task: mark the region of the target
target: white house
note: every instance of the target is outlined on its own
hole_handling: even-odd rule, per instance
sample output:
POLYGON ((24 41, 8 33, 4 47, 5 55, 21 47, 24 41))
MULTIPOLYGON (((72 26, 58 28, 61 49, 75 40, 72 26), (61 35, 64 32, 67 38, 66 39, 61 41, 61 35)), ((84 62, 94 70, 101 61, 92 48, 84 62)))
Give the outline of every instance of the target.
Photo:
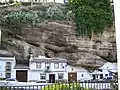
POLYGON ((88 80, 92 79, 92 77, 90 73, 85 69, 80 67, 81 66, 77 66, 67 65, 67 61, 66 59, 56 58, 57 57, 51 58, 47 58, 43 56, 38 56, 40 57, 31 57, 29 63, 28 79, 28 81, 33 80, 47 80, 49 81, 53 79, 53 81, 57 80, 61 80, 70 81, 88 80))
POLYGON ((15 59, 15 57, 0 57, 0 77, 1 79, 10 78, 16 78, 15 73, 14 67, 16 62, 15 59))
POLYGON ((67 72, 66 71, 67 61, 66 59, 56 58, 47 58, 43 56, 38 56, 40 57, 36 57, 30 58, 29 64, 29 68, 30 68, 28 72, 28 81, 33 80, 48 80, 48 81, 52 80, 56 81, 54 80, 60 80, 67 79, 66 76, 67 72))
MULTIPOLYGON (((68 65, 67 67, 68 76, 67 77, 69 79, 70 77, 73 77, 73 75, 75 75, 75 77, 74 78, 76 78, 77 81, 91 80, 92 79, 92 76, 91 73, 86 70, 87 70, 77 65, 77 66, 68 65), (73 73, 75 73, 73 74, 73 73), (69 77, 69 76, 71 76, 69 77), (70 74, 70 75, 69 75, 70 74), (75 74, 76 74, 76 75, 75 74)), ((72 79, 72 78, 71 78, 72 79)))
POLYGON ((117 63, 112 63, 108 62, 106 63, 101 67, 97 70, 96 70, 92 73, 93 79, 112 79, 113 77, 112 73, 110 72, 118 72, 117 65, 117 63))
MULTIPOLYGON (((92 77, 90 73, 85 69, 79 66, 67 65, 67 60, 65 59, 55 57, 51 58, 47 58, 44 56, 35 57, 31 56, 30 59, 27 64, 23 63, 18 63, 18 60, 16 64, 16 62, 15 57, 0 57, 0 78, 16 78, 18 81, 25 82, 33 80, 46 80, 50 82, 54 82, 60 80, 58 81, 62 80, 69 81, 90 80, 92 77)), ((25 59, 24 61, 26 62, 25 59)))

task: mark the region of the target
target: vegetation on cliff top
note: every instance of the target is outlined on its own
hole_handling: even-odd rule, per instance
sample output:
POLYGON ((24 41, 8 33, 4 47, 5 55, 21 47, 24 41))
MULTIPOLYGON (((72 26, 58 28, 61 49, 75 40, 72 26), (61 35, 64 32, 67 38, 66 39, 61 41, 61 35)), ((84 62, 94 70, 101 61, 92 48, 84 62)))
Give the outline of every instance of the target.
POLYGON ((43 22, 45 20, 54 20, 69 21, 74 20, 76 23, 77 30, 79 34, 80 35, 85 36, 89 36, 87 37, 91 38, 93 33, 103 33, 105 27, 107 27, 111 25, 113 21, 112 10, 109 0, 74 0, 69 0, 69 2, 66 6, 64 5, 47 5, 49 6, 40 5, 36 7, 32 8, 28 10, 18 11, 13 11, 5 13, 2 13, 0 16, 0 25, 11 26, 19 26, 23 24, 28 24, 33 26, 37 23, 43 22))
POLYGON ((113 21, 112 10, 112 6, 110 4, 110 0, 69 0, 70 5, 75 17, 76 24, 78 33, 83 36, 89 36, 90 39, 92 37, 92 33, 103 33, 105 27, 107 27, 111 25, 113 21))
POLYGON ((55 20, 66 21, 70 20, 70 14, 72 14, 68 11, 62 11, 64 10, 60 8, 62 8, 61 4, 60 6, 54 5, 47 5, 49 6, 39 5, 41 6, 37 6, 35 7, 29 8, 29 10, 12 11, 6 12, 1 13, 0 18, 0 25, 5 26, 11 26, 9 27, 14 26, 12 27, 21 26, 23 24, 28 24, 34 26, 35 26, 36 23, 40 23, 44 21, 45 20, 55 20))

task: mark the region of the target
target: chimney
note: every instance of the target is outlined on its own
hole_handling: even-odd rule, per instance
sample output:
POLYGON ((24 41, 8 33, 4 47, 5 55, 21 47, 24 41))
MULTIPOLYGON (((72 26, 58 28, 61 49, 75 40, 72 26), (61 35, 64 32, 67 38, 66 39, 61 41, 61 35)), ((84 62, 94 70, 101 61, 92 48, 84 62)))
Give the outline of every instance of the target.
POLYGON ((33 54, 30 54, 30 56, 29 60, 32 61, 33 59, 33 54))

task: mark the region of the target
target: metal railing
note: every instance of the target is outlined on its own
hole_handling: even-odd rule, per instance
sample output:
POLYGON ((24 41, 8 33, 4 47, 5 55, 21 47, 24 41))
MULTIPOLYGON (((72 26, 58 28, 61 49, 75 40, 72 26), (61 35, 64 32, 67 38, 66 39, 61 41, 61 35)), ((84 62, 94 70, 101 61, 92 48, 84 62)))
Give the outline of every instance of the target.
POLYGON ((6 85, 0 86, 0 90, 118 90, 118 89, 117 87, 113 87, 113 85, 117 85, 119 83, 115 81, 85 81, 83 82, 68 82, 64 83, 64 82, 55 83, 45 84, 47 85, 40 83, 33 83, 30 85, 14 85, 16 86, 12 85, 6 85))

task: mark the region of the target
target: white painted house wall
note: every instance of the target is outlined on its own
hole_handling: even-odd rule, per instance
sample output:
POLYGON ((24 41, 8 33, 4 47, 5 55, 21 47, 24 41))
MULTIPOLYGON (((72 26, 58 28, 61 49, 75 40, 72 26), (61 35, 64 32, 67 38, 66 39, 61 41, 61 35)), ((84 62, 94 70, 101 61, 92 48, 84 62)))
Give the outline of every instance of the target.
POLYGON ((68 76, 64 74, 66 74, 68 73, 65 73, 66 69, 65 66, 66 68, 67 62, 59 62, 59 60, 54 62, 54 61, 49 62, 49 64, 48 64, 45 62, 49 59, 50 61, 50 59, 54 59, 56 58, 47 58, 43 56, 38 56, 40 57, 36 57, 32 58, 32 56, 29 62, 29 67, 30 69, 28 71, 28 81, 33 80, 42 80, 40 78, 40 74, 46 74, 46 80, 49 80, 49 74, 55 74, 55 80, 58 80, 58 73, 63 73, 64 75, 64 78, 62 79, 67 79, 66 76, 68 76), (48 66, 49 65, 50 69, 49 67, 50 72, 48 73, 46 73, 44 72, 46 68, 46 66, 48 66), (41 64, 41 68, 37 68, 36 65, 36 63, 40 63, 41 64), (59 66, 59 68, 55 68, 54 65, 56 62, 59 66), (38 62, 40 61, 32 61, 35 59, 41 60, 44 59, 44 61, 40 62, 42 61, 38 62))
POLYGON ((117 65, 117 63, 112 63, 109 62, 105 63, 102 67, 98 68, 102 70, 102 72, 97 70, 96 70, 91 74, 97 74, 98 76, 99 77, 95 79, 100 79, 100 74, 103 74, 103 78, 112 77, 113 79, 113 76, 111 76, 109 71, 114 72, 118 72, 117 65), (108 74, 108 76, 105 75, 108 74))
MULTIPOLYGON (((80 81, 84 80, 88 80, 92 79, 92 75, 85 69, 79 66, 72 66, 68 65, 67 68, 67 72, 77 72, 77 80, 82 80, 80 81)), ((67 77, 68 79, 68 76, 67 77)))
POLYGON ((10 62, 11 64, 11 78, 15 78, 16 76, 16 74, 14 68, 16 62, 15 61, 15 57, 0 57, 0 78, 6 78, 6 73, 5 75, 6 71, 6 62, 10 62))

